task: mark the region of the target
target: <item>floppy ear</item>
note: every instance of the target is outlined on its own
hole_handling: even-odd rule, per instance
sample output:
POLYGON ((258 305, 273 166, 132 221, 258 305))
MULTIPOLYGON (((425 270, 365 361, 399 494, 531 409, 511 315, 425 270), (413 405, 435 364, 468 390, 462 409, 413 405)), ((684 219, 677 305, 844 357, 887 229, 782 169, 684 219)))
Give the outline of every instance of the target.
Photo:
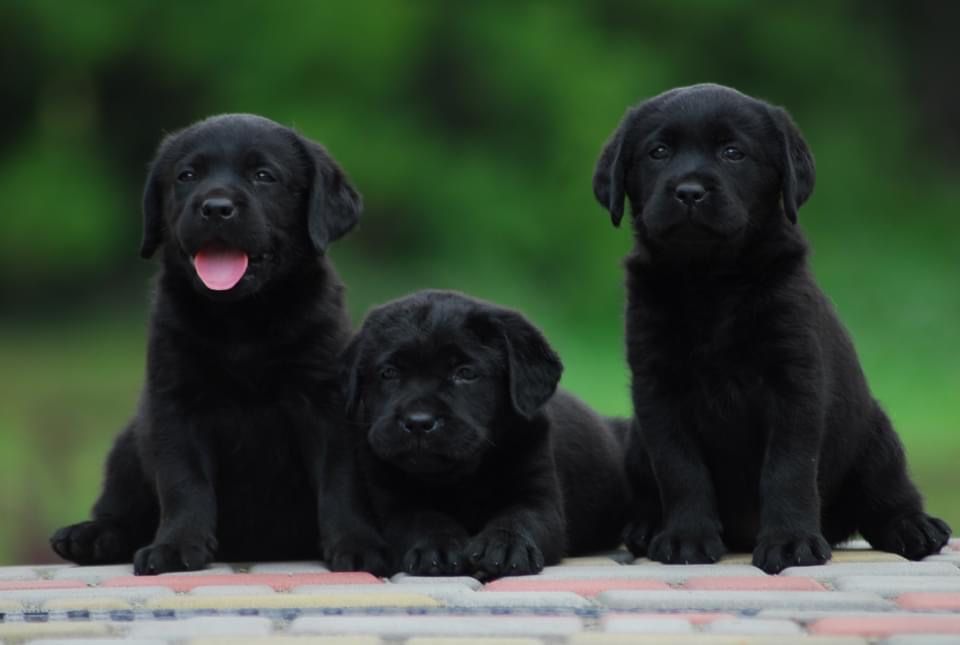
POLYGON ((353 338, 341 354, 339 362, 341 367, 341 380, 345 401, 346 412, 349 419, 357 413, 360 403, 360 392, 361 388, 360 367, 361 341, 358 333, 353 338))
POLYGON ((345 173, 322 146, 298 135, 300 141, 307 153, 314 174, 308 205, 308 231, 314 247, 319 254, 324 253, 329 244, 344 236, 357 224, 362 208, 362 198, 350 182, 345 173))
POLYGON ((791 223, 796 223, 799 209, 812 194, 815 181, 815 165, 811 151, 789 114, 781 107, 772 108, 772 116, 781 138, 781 170, 782 176, 781 189, 784 212, 791 223))
POLYGON ((597 200, 610 214, 612 224, 618 228, 623 215, 625 196, 625 174, 628 161, 625 157, 630 148, 625 143, 635 110, 631 109, 626 114, 618 127, 605 144, 595 168, 593 179, 593 191, 597 200))
POLYGON ((143 227, 140 254, 142 258, 150 258, 164 241, 163 192, 164 180, 163 174, 167 171, 166 153, 174 135, 170 135, 162 141, 154 158, 149 167, 142 199, 142 207, 143 227))
POLYGON ((563 370, 561 361, 539 330, 518 312, 504 310, 493 315, 492 320, 503 341, 507 362, 510 397, 514 410, 523 417, 530 418, 546 403, 555 392, 563 370))

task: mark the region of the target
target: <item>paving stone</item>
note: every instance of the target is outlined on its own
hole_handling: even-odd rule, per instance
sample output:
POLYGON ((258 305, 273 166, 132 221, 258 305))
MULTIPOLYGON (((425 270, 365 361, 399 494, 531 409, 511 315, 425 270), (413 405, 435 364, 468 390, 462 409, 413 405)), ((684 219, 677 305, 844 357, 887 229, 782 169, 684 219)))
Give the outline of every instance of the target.
POLYGON ((449 607, 494 608, 504 607, 511 608, 579 608, 592 606, 591 602, 584 597, 571 592, 557 591, 547 591, 534 593, 515 591, 503 591, 481 592, 468 591, 456 593, 433 595, 449 607))
POLYGON ((231 563, 219 563, 215 562, 208 565, 203 569, 161 574, 157 577, 174 576, 197 576, 220 575, 232 575, 238 572, 231 563))
MULTIPOLYGON (((756 576, 766 576, 760 569, 747 565, 724 565, 720 564, 704 565, 667 565, 656 563, 647 563, 618 566, 620 567, 564 567, 560 566, 546 567, 543 572, 531 578, 544 580, 555 579, 592 579, 615 578, 643 578, 668 582, 682 582, 691 578, 720 576, 731 577, 756 576)), ((517 579, 529 578, 522 576, 517 579)))
POLYGON ((204 616, 177 620, 153 620, 135 621, 130 624, 128 636, 134 638, 182 639, 204 636, 262 636, 270 634, 272 630, 272 621, 267 617, 241 616, 204 616))
POLYGON ((91 584, 95 584, 109 578, 133 575, 133 568, 132 564, 121 564, 117 565, 87 566, 71 566, 60 568, 52 572, 51 579, 61 580, 65 579, 80 580, 91 584))
POLYGON ((960 551, 944 550, 944 552, 942 553, 929 556, 923 559, 924 562, 945 562, 954 564, 960 566, 960 551))
POLYGON ((703 628, 707 633, 746 635, 767 635, 771 636, 788 635, 798 635, 803 634, 803 630, 797 623, 787 620, 747 618, 737 619, 713 621, 703 628))
POLYGON ((289 632, 299 634, 323 633, 327 634, 360 633, 397 637, 427 635, 464 636, 491 636, 514 635, 565 636, 579 632, 583 626, 581 619, 571 616, 520 616, 504 615, 482 616, 430 616, 305 616, 296 618, 291 624, 289 632))
POLYGON ((7 622, 0 624, 0 639, 19 640, 25 640, 49 637, 88 637, 105 636, 115 632, 107 622, 85 622, 61 621, 40 623, 24 622, 7 622))
POLYGON ((846 591, 862 591, 876 593, 885 597, 893 597, 898 596, 902 593, 915 592, 960 592, 960 576, 850 576, 836 579, 832 583, 835 589, 846 591))
POLYGON ((694 627, 692 623, 680 617, 664 616, 653 617, 649 616, 621 616, 603 621, 603 628, 605 632, 614 633, 650 633, 665 634, 694 633, 694 627))
POLYGON ((737 615, 728 613, 708 612, 676 612, 672 611, 665 613, 607 613, 601 620, 601 625, 605 626, 623 620, 629 620, 639 618, 646 620, 662 619, 671 620, 681 619, 695 625, 703 625, 721 619, 732 619, 737 617, 737 615))
POLYGON ((28 645, 117 645, 122 643, 122 645, 167 645, 167 641, 155 639, 128 639, 106 638, 54 638, 50 639, 44 638, 37 640, 30 640, 28 645))
POLYGON ((813 579, 800 577, 759 576, 731 577, 715 576, 711 577, 693 578, 683 583, 683 589, 692 590, 740 590, 747 591, 751 590, 760 591, 826 591, 825 587, 813 579))
POLYGON ((500 578, 483 586, 482 593, 496 591, 541 592, 552 591, 566 591, 589 597, 595 596, 602 591, 621 589, 652 590, 670 590, 669 584, 660 580, 620 578, 576 579, 540 579, 536 576, 500 578))
POLYGON ((14 613, 24 611, 24 605, 20 601, 13 599, 0 599, 0 613, 14 613))
POLYGON ((242 596, 244 595, 203 596, 179 595, 149 599, 146 604, 149 609, 184 610, 214 609, 221 610, 264 609, 329 608, 402 607, 439 607, 443 604, 436 599, 424 594, 385 591, 380 593, 354 593, 346 592, 319 594, 285 594, 242 596))
POLYGON ((47 600, 41 604, 41 610, 55 612, 80 611, 101 612, 133 609, 134 605, 128 600, 116 597, 104 596, 105 597, 84 598, 64 597, 47 600))
POLYGON ((935 589, 928 592, 921 592, 905 593, 899 596, 896 600, 898 606, 909 610, 928 611, 932 610, 945 611, 955 611, 960 612, 960 592, 946 593, 936 593, 935 589))
POLYGON ((473 589, 462 584, 450 583, 399 585, 392 584, 382 585, 304 585, 292 588, 289 593, 298 594, 324 594, 339 593, 372 594, 395 593, 408 593, 428 595, 442 595, 454 593, 474 593, 473 589))
POLYGON ((322 573, 331 571, 322 562, 316 561, 291 561, 287 562, 280 561, 274 562, 252 563, 245 572, 257 574, 281 574, 304 573, 322 573))
MULTIPOLYGON (((187 645, 380 645, 384 642, 377 636, 354 635, 334 636, 282 636, 272 635, 259 637, 216 636, 196 638, 187 641, 187 645)), ((122 645, 126 645, 128 641, 124 641, 122 645)), ((542 645, 538 640, 536 645, 542 645)), ((83 645, 76 642, 74 645, 83 645)))
POLYGON ((928 562, 885 562, 881 563, 834 563, 823 565, 803 567, 789 567, 779 575, 807 577, 822 581, 831 581, 839 578, 860 575, 891 576, 960 576, 960 569, 948 563, 928 562))
POLYGON ((748 553, 727 553, 722 556, 718 563, 719 564, 729 564, 752 565, 752 554, 748 553))
POLYGON ((247 596, 262 595, 274 595, 277 593, 274 588, 268 585, 212 585, 208 586, 197 586, 186 593, 191 596, 208 596, 243 595, 247 596))
POLYGON ((40 577, 37 570, 35 568, 26 566, 7 566, 5 567, 0 567, 0 580, 26 580, 39 579, 40 577))
POLYGON ((218 574, 203 576, 176 574, 165 574, 158 576, 136 576, 112 578, 103 582, 100 587, 165 586, 179 592, 185 592, 199 586, 222 585, 268 585, 279 591, 306 584, 383 584, 381 580, 371 574, 362 572, 330 572, 328 573, 298 574, 237 574, 224 575, 218 574))
POLYGON ((635 559, 632 553, 624 547, 616 550, 596 553, 590 555, 569 557, 562 559, 560 566, 608 566, 632 563, 635 559))
POLYGON ((390 579, 393 584, 424 584, 428 585, 441 584, 459 584, 474 589, 478 589, 483 585, 478 579, 467 576, 413 576, 401 573, 395 575, 390 579))
POLYGON ((914 635, 894 636, 879 641, 878 645, 957 645, 959 639, 954 635, 938 635, 930 634, 924 635, 912 634, 914 635))
POLYGON ((451 637, 414 637, 405 641, 403 645, 543 645, 543 640, 532 638, 490 637, 484 637, 480 638, 474 637, 465 638, 451 637))
POLYGON ((84 582, 76 580, 12 580, 0 581, 0 591, 17 590, 67 589, 72 588, 78 589, 88 587, 84 582))
POLYGON ((119 598, 134 603, 141 603, 148 598, 160 596, 170 596, 174 593, 169 587, 145 587, 131 588, 85 587, 77 589, 47 589, 12 591, 0 591, 0 601, 18 601, 30 607, 38 607, 48 601, 59 599, 65 599, 86 600, 104 598, 119 598))
POLYGON ((762 609, 754 615, 758 618, 765 619, 781 619, 792 620, 804 624, 812 623, 823 618, 846 617, 867 620, 880 616, 916 615, 908 612, 896 611, 874 610, 861 611, 838 608, 833 610, 827 609, 805 609, 780 608, 776 609, 762 609))
POLYGON ((786 608, 827 609, 884 609, 894 606, 891 602, 873 594, 850 592, 817 593, 796 591, 767 592, 759 591, 694 591, 675 590, 671 591, 609 591, 600 593, 596 598, 603 604, 616 609, 666 610, 670 609, 731 611, 751 609, 786 608))
POLYGON ((830 562, 835 564, 850 563, 889 562, 909 562, 906 558, 894 553, 866 549, 864 550, 834 550, 830 562))
POLYGON ((696 633, 692 634, 658 634, 654 635, 602 633, 580 633, 572 636, 566 641, 567 645, 770 645, 772 641, 777 645, 867 645, 868 640, 855 637, 829 637, 787 636, 779 635, 772 639, 770 635, 728 635, 696 633))
POLYGON ((929 633, 952 634, 960 634, 960 615, 902 615, 874 616, 870 618, 837 616, 819 619, 807 627, 812 634, 854 635, 879 637, 900 634, 929 633))

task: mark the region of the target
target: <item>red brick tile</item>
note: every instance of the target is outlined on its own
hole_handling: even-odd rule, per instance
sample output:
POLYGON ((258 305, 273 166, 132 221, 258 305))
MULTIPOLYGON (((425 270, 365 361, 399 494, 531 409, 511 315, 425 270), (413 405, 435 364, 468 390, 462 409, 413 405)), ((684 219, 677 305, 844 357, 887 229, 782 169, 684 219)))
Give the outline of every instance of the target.
POLYGON ((902 594, 898 596, 896 602, 900 607, 912 610, 931 610, 960 611, 960 593, 952 592, 912 592, 902 594))
POLYGON ((204 576, 168 574, 156 576, 126 576, 109 579, 101 583, 101 587, 165 586, 179 592, 185 592, 200 586, 223 585, 267 585, 278 591, 287 590, 300 585, 351 584, 363 585, 370 584, 382 584, 381 580, 369 573, 357 572, 339 572, 333 573, 298 574, 287 575, 281 574, 237 574, 204 576))
POLYGON ((825 587, 811 578, 770 576, 756 577, 703 577, 690 579, 683 585, 683 589, 694 590, 727 590, 752 591, 826 591, 825 587))
POLYGON ((489 583, 483 587, 481 591, 566 591, 589 597, 594 596, 601 592, 609 590, 670 590, 669 584, 659 580, 622 578, 606 579, 573 579, 503 578, 489 583))
POLYGON ((818 620, 808 627, 808 631, 813 634, 830 635, 858 635, 868 637, 880 637, 898 634, 928 633, 951 634, 960 634, 960 615, 884 615, 879 614, 866 617, 829 617, 818 620))
POLYGON ((84 588, 88 587, 85 583, 79 580, 25 580, 15 581, 0 581, 0 590, 27 590, 50 589, 63 589, 84 588))

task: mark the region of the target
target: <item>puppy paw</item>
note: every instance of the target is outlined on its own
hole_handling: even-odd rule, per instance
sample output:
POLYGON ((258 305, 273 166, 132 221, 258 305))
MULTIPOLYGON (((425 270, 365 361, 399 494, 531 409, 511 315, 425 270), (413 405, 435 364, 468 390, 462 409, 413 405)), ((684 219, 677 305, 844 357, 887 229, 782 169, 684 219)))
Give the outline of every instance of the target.
POLYGON ((716 562, 726 551, 718 530, 711 527, 704 526, 691 529, 665 529, 656 534, 652 539, 647 550, 650 559, 669 564, 707 564, 716 562))
POLYGON ((541 550, 529 535, 522 533, 499 529, 487 529, 473 538, 466 547, 465 552, 468 558, 470 567, 480 578, 489 579, 512 575, 525 575, 539 573, 544 568, 544 557, 541 550))
POLYGON ((101 520, 94 520, 71 525, 57 530, 50 539, 51 548, 61 557, 81 565, 109 564, 127 562, 132 559, 135 547, 124 530, 115 523, 101 520))
POLYGON ((824 538, 818 533, 800 532, 786 532, 775 534, 761 535, 753 552, 752 564, 770 574, 776 574, 789 567, 796 566, 809 566, 823 564, 831 558, 831 548, 824 538))
POLYGON ((625 545, 635 557, 642 557, 647 555, 652 540, 657 531, 657 527, 652 522, 640 521, 634 521, 627 525, 623 533, 623 541, 625 545))
POLYGON ((202 569, 213 560, 216 547, 216 540, 212 537, 197 536, 173 542, 156 542, 137 551, 134 557, 134 575, 151 575, 171 572, 197 570, 202 569))
POLYGON ((417 541, 403 556, 402 565, 403 570, 409 574, 433 576, 446 575, 460 575, 466 573, 468 568, 468 560, 464 551, 466 540, 460 537, 440 535, 426 537, 417 541))
POLYGON ((380 577, 389 576, 396 572, 396 568, 392 565, 392 559, 388 548, 380 539, 351 537, 339 540, 323 550, 323 558, 326 565, 333 571, 365 571, 380 577))
POLYGON ((866 537, 872 546, 880 550, 896 553, 912 560, 918 560, 938 552, 947 544, 952 530, 944 521, 921 512, 898 517, 876 532, 866 537))

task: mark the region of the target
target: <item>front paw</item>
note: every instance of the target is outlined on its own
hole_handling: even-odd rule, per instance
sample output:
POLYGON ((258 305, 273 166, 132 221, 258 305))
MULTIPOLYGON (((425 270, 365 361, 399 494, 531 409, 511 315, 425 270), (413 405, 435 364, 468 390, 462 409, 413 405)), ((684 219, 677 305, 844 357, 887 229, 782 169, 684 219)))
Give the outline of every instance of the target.
POLYGON ((726 550, 720 535, 719 529, 709 525, 702 525, 685 528, 665 529, 656 534, 650 542, 647 555, 650 559, 669 564, 705 564, 714 563, 722 557, 726 550))
POLYGON ((831 548, 819 532, 795 531, 782 531, 777 533, 761 534, 754 550, 752 559, 753 565, 770 574, 777 574, 787 567, 796 566, 808 566, 824 564, 831 556, 831 548))
POLYGON ((444 535, 431 535, 417 540, 403 557, 402 567, 405 572, 414 575, 438 576, 447 575, 460 575, 466 573, 468 562, 464 549, 467 539, 463 537, 444 535))
POLYGON ((623 533, 623 541, 626 546, 635 557, 643 557, 648 554, 652 540, 657 531, 658 527, 655 523, 644 520, 637 520, 628 524, 623 533))
POLYGON ((217 545, 214 536, 200 536, 183 538, 175 541, 158 541, 137 551, 134 556, 134 575, 151 575, 172 572, 198 570, 203 568, 213 560, 217 545))
POLYGON ((49 540, 54 551, 63 558, 81 565, 106 564, 130 562, 135 548, 126 532, 117 524, 103 520, 92 520, 60 528, 49 540))
POLYGON ((480 577, 488 579, 511 575, 525 575, 539 573, 544 568, 544 557, 542 551, 530 536, 524 532, 517 532, 500 529, 487 529, 473 538, 467 546, 465 551, 469 559, 469 564, 480 577))
POLYGON ((918 560, 932 554, 938 553, 949 540, 951 529, 944 521, 921 512, 918 512, 896 518, 874 534, 866 536, 871 545, 877 549, 899 554, 911 560, 918 560))
POLYGON ((393 565, 388 547, 382 540, 372 537, 350 536, 337 540, 322 550, 324 562, 333 571, 365 571, 380 577, 385 577, 394 573, 396 569, 393 565))

